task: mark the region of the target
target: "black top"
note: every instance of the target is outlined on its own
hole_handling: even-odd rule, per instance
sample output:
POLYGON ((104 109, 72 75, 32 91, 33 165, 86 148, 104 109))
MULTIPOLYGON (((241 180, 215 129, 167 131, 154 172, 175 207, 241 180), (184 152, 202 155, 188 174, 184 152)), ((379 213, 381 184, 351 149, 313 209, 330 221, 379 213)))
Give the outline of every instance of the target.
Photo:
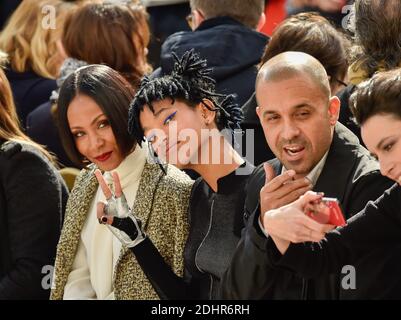
POLYGON ((48 101, 29 113, 26 119, 26 132, 29 137, 39 144, 46 146, 46 148, 57 156, 57 160, 62 166, 71 167, 76 167, 76 165, 70 160, 65 151, 61 141, 54 117, 52 113, 52 105, 50 101, 48 101))
POLYGON ((341 103, 340 105, 341 109, 340 110, 339 121, 343 124, 355 134, 359 139, 361 144, 364 145, 361 135, 361 130, 359 125, 354 121, 354 117, 350 109, 350 105, 349 101, 351 96, 355 90, 356 86, 351 84, 336 94, 339 99, 341 103))
POLYGON ((356 281, 353 293, 349 298, 360 299, 401 299, 401 278, 399 274, 401 269, 401 187, 396 183, 380 197, 377 201, 368 203, 365 209, 348 221, 348 225, 328 233, 325 239, 319 243, 291 244, 284 256, 279 253, 271 239, 267 246, 267 255, 272 266, 278 266, 296 272, 306 278, 314 278, 324 274, 341 272, 344 266, 353 266, 355 270, 356 281))
POLYGON ((214 192, 206 182, 201 178, 196 181, 192 190, 190 205, 190 215, 189 219, 190 227, 189 234, 184 252, 184 278, 180 278, 174 274, 159 254, 149 238, 132 249, 139 263, 158 294, 163 299, 215 299, 220 297, 220 278, 230 263, 232 255, 240 238, 243 225, 243 210, 247 180, 254 167, 245 162, 241 167, 228 175, 218 180, 218 191, 214 192))
POLYGON ((42 77, 33 72, 29 71, 21 73, 15 72, 8 67, 5 71, 7 78, 10 83, 14 98, 18 116, 22 126, 25 127, 26 117, 30 112, 42 104, 48 101, 53 90, 57 89, 57 85, 55 80, 42 77))
POLYGON ((23 0, 0 0, 0 29, 1 31, 4 27, 7 21, 22 1, 23 0))
POLYGON ((15 142, 9 142, 1 145, 0 159, 0 299, 49 299, 52 270, 56 253, 56 247, 59 239, 64 211, 68 196, 68 192, 63 180, 55 168, 43 154, 33 146, 15 142))

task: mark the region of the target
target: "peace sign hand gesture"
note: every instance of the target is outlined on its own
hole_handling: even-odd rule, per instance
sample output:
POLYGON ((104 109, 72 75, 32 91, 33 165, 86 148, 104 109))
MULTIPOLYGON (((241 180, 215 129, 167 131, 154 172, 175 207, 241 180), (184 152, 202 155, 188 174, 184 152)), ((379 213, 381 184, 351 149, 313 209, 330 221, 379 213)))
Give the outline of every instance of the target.
POLYGON ((120 240, 122 244, 129 248, 136 246, 146 238, 146 234, 142 231, 142 223, 132 212, 128 205, 126 198, 122 190, 118 174, 113 171, 112 176, 115 190, 115 194, 113 195, 112 191, 107 184, 101 172, 97 168, 95 175, 106 198, 106 203, 102 202, 98 202, 97 207, 97 216, 99 223, 106 224, 115 236, 120 240))

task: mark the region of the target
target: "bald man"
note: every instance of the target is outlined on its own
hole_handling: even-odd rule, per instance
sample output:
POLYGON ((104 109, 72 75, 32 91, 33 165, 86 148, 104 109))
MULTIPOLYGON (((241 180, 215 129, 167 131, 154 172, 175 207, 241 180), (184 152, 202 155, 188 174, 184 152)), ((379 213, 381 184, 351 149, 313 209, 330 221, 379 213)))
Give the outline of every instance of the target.
POLYGON ((307 54, 298 52, 286 52, 268 60, 258 73, 256 84, 257 111, 267 142, 277 158, 257 167, 248 184, 244 217, 248 221, 230 267, 225 273, 222 283, 222 298, 229 299, 351 299, 363 297, 366 293, 364 284, 374 279, 374 272, 358 272, 358 266, 353 266, 356 271, 356 284, 349 273, 340 274, 342 270, 338 270, 337 274, 311 280, 300 278, 289 272, 271 268, 266 250, 269 236, 263 227, 261 218, 266 211, 284 206, 295 200, 309 190, 324 192, 325 196, 338 199, 347 219, 361 211, 369 200, 376 200, 393 182, 380 175, 378 163, 360 143, 354 134, 338 122, 340 103, 337 97, 331 96, 328 78, 325 70, 318 60, 307 54), (372 279, 362 279, 358 274, 372 276, 372 279))

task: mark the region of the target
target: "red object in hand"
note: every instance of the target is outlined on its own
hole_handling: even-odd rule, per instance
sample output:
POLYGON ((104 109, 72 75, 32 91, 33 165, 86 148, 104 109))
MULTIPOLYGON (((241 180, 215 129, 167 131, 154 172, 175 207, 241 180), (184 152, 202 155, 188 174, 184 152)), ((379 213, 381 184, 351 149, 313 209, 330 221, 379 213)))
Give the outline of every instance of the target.
POLYGON ((346 222, 338 201, 337 199, 333 198, 322 198, 320 201, 313 203, 306 207, 306 215, 318 222, 324 224, 328 224, 338 226, 345 226, 346 222))

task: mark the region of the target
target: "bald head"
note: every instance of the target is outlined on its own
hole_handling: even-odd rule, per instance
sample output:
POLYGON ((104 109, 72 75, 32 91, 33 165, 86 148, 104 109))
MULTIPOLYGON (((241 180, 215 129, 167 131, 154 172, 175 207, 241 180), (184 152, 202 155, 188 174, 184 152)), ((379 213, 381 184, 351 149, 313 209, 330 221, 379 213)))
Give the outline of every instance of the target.
POLYGON ((330 83, 326 71, 321 63, 312 56, 302 52, 284 52, 272 58, 265 63, 259 71, 256 81, 256 88, 261 81, 266 82, 273 82, 286 80, 295 77, 305 77, 312 81, 312 83, 316 85, 317 90, 319 90, 325 99, 329 99, 331 95, 330 83))

